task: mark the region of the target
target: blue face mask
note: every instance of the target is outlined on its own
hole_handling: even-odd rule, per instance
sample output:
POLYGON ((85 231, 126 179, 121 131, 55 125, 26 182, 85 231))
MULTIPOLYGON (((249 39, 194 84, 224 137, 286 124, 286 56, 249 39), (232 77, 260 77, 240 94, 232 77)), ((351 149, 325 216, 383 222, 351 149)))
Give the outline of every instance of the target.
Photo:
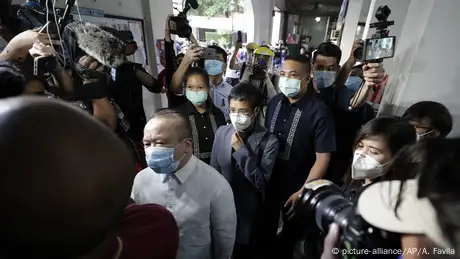
POLYGON ((301 82, 303 79, 301 80, 293 78, 290 78, 283 76, 279 78, 279 86, 280 90, 286 97, 290 97, 291 98, 296 97, 299 93, 301 89, 301 82))
POLYGON ((208 95, 207 91, 195 91, 188 89, 186 89, 186 96, 188 100, 192 103, 197 106, 199 106, 206 102, 208 95))
POLYGON ((218 60, 205 60, 205 65, 204 63, 205 69, 209 75, 213 76, 218 75, 222 73, 223 62, 222 62, 218 60))
POLYGON ((161 174, 165 174, 167 175, 172 174, 178 169, 180 161, 182 158, 176 161, 174 158, 175 148, 161 147, 149 147, 145 149, 147 165, 156 173, 161 174))
POLYGON ((331 86, 334 84, 336 76, 336 72, 332 71, 314 71, 314 81, 317 87, 320 88, 326 88, 331 86))
POLYGON ((359 76, 349 76, 345 84, 348 89, 354 92, 356 92, 360 87, 363 81, 359 76))

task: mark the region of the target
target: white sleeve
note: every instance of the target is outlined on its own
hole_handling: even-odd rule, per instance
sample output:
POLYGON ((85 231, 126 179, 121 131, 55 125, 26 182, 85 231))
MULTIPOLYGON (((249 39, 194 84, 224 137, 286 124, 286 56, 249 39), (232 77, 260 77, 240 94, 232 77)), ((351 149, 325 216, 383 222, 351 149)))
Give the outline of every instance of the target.
POLYGON ((224 178, 223 183, 211 201, 211 222, 213 235, 214 253, 214 259, 230 259, 232 256, 233 248, 236 236, 236 226, 237 222, 236 217, 236 211, 234 201, 233 193, 230 186, 224 178))

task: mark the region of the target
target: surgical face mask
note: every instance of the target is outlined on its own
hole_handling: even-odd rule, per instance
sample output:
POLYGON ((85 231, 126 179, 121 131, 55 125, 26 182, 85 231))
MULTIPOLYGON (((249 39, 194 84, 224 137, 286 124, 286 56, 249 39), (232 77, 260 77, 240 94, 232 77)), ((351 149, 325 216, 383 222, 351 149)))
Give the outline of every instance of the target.
POLYGON ((331 86, 334 84, 336 77, 336 72, 332 71, 314 71, 314 81, 317 87, 320 88, 326 88, 331 86))
POLYGON ((218 60, 205 60, 205 69, 209 75, 213 76, 218 75, 222 73, 223 62, 222 62, 218 60))
POLYGON ((304 78, 300 80, 299 79, 284 77, 286 76, 283 76, 279 78, 279 86, 280 90, 286 97, 290 97, 291 98, 296 97, 299 93, 301 89, 301 82, 304 78))
POLYGON ((197 106, 199 106, 206 102, 206 101, 208 97, 208 92, 206 91, 195 91, 188 89, 186 89, 186 96, 188 100, 192 103, 197 106))
POLYGON ((389 162, 383 165, 370 156, 360 151, 356 151, 354 155, 352 166, 352 179, 358 180, 369 179, 374 179, 384 174, 384 166, 388 164, 389 162))
POLYGON ((417 138, 416 136, 417 142, 423 140, 424 138, 425 137, 430 134, 434 132, 434 130, 431 130, 425 133, 421 134, 419 134, 417 132, 417 138))
POLYGON ((180 159, 176 161, 174 158, 175 148, 163 147, 149 147, 145 149, 147 165, 156 173, 161 174, 166 174, 166 175, 174 173, 178 169, 180 161, 185 155, 180 159))
POLYGON ((232 124, 238 132, 242 132, 251 126, 252 122, 252 121, 251 117, 246 115, 235 113, 230 113, 230 119, 232 124))
POLYGON ((349 76, 345 84, 348 89, 354 92, 358 91, 363 81, 359 76, 349 76))

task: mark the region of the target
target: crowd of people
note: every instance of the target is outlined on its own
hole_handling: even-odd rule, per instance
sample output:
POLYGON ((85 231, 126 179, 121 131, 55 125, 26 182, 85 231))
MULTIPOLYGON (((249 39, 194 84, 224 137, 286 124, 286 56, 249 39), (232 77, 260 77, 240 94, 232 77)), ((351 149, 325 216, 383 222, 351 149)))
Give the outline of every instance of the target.
POLYGON ((460 196, 458 192, 460 139, 446 139, 453 127, 452 115, 442 103, 422 100, 408 108, 403 116, 376 116, 373 107, 366 102, 386 75, 382 63, 358 64, 353 52, 362 46, 357 41, 343 66, 342 49, 330 42, 321 43, 313 54, 283 55, 278 75, 271 75, 272 69, 256 62, 257 44, 246 44, 247 58, 239 59, 238 54, 243 45, 238 41, 231 56, 220 46, 209 46, 216 54, 204 60, 202 47, 192 44, 185 53, 178 54, 170 32, 171 23, 168 16, 165 29, 165 70, 157 77, 151 75, 140 65, 126 60, 137 49, 131 33, 110 28, 101 28, 123 43, 125 61, 111 72, 95 57, 83 52, 68 64, 61 62, 59 48, 68 48, 65 43, 35 29, 24 31, 10 38, 7 46, 0 55, 0 150, 1 158, 0 191, 3 207, 0 214, 0 258, 111 258, 206 259, 293 258, 298 242, 305 241, 305 258, 336 258, 332 248, 338 245, 342 230, 334 222, 327 233, 306 227, 307 220, 298 210, 301 196, 312 181, 325 179, 341 187, 342 194, 356 205, 356 209, 367 223, 398 237, 390 242, 397 248, 429 248, 425 254, 403 254, 404 258, 422 256, 436 259, 438 251, 449 251, 458 247, 460 226, 457 211, 460 196), (147 118, 142 104, 142 86, 154 93, 167 93, 169 106, 154 112, 153 118, 147 118), (46 76, 33 74, 30 63, 36 57, 55 57, 58 65, 46 76), (227 68, 238 71, 240 78, 226 78, 227 68))

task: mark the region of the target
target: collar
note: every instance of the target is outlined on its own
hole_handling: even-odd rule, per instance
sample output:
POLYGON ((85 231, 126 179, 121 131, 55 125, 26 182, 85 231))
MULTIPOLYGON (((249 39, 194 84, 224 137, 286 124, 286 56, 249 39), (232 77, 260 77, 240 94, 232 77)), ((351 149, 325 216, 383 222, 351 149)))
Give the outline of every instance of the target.
POLYGON ((218 88, 223 86, 227 83, 225 79, 224 81, 224 79, 222 76, 222 82, 220 84, 216 85, 213 84, 212 80, 210 80, 210 86, 216 88, 218 88))
MULTIPOLYGON (((185 164, 186 165, 174 173, 174 177, 175 175, 179 184, 184 184, 187 180, 191 174, 193 170, 194 170, 197 163, 197 158, 193 155, 192 155, 188 162, 185 164)), ((171 180, 171 179, 172 178, 168 179, 171 180)))
POLYGON ((290 106, 291 107, 296 107, 300 109, 302 109, 307 106, 308 101, 312 99, 312 96, 313 96, 317 93, 316 92, 312 95, 312 90, 310 87, 305 94, 296 102, 294 103, 290 103, 288 98, 284 95, 282 97, 281 101, 282 103, 290 106))
MULTIPOLYGON (((189 101, 187 101, 185 105, 185 107, 187 114, 197 114, 198 112, 195 106, 189 101)), ((206 110, 203 114, 209 113, 214 114, 215 112, 215 108, 216 108, 208 96, 208 100, 207 98, 206 103, 207 107, 206 110)))

